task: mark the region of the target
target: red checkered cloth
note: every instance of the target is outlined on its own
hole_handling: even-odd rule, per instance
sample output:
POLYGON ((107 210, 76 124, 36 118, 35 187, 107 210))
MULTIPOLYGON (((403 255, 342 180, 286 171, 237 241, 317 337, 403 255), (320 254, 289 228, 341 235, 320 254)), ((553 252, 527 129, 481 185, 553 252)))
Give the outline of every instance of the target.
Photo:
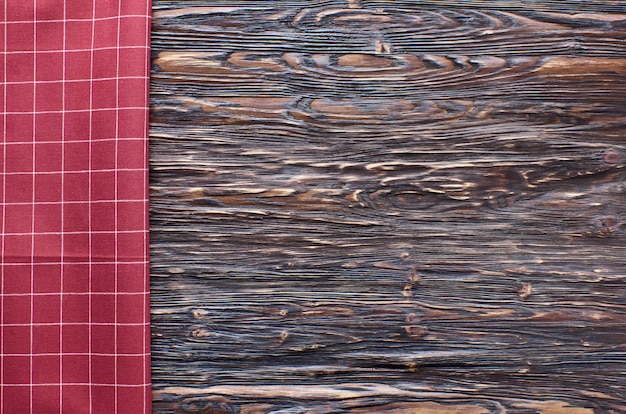
POLYGON ((3 139, 0 149, 1 244, 0 337, 0 410, 1 414, 46 413, 150 413, 150 401, 147 152, 150 0, 4 0, 0 5, 0 55, 2 123, 3 139))

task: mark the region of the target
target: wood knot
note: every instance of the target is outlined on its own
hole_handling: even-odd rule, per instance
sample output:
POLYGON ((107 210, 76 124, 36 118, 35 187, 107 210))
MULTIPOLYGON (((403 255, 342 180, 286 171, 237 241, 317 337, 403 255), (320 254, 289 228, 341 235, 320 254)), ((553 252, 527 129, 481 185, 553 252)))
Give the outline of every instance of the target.
POLYGON ((609 164, 613 165, 618 163, 621 159, 621 157, 619 153, 615 151, 608 151, 604 156, 604 161, 608 164, 609 164))
POLYGON ((176 268, 172 268, 168 269, 168 273, 173 274, 180 274, 185 272, 184 269, 174 267, 176 268))
POLYGON ((524 299, 528 297, 533 294, 533 289, 531 284, 524 281, 521 285, 520 289, 518 290, 518 294, 520 298, 524 299))
POLYGON ((209 397, 208 402, 207 400, 195 401, 181 404, 184 408, 184 412, 190 414, 233 414, 237 411, 230 405, 228 400, 222 397, 209 397))
POLYGON ((202 338, 211 336, 211 333, 201 328, 197 328, 199 329, 196 329, 191 332, 191 336, 195 338, 202 338))
POLYGON ((378 54, 390 54, 391 52, 391 45, 379 39, 375 41, 375 53, 378 54))
POLYGON ((405 319, 406 323, 411 324, 413 324, 419 321, 420 319, 420 317, 414 313, 410 313, 406 315, 405 319))
POLYGON ((418 282, 421 278, 420 276, 415 268, 412 268, 409 274, 409 279, 408 277, 409 282, 414 283, 418 282))
POLYGON ((605 217, 607 218, 602 218, 600 221, 600 231, 602 234, 606 234, 613 233, 618 224, 618 222, 617 218, 613 217, 605 217))
POLYGON ((572 40, 566 44, 566 46, 570 54, 576 54, 581 53, 584 49, 583 43, 581 39, 574 39, 572 40))
POLYGON ((207 310, 203 309, 194 309, 192 312, 192 314, 195 319, 199 319, 205 316, 209 313, 207 310))
POLYGON ((429 330, 425 327, 414 325, 409 325, 404 327, 406 333, 409 337, 414 338, 421 338, 427 335, 429 330))

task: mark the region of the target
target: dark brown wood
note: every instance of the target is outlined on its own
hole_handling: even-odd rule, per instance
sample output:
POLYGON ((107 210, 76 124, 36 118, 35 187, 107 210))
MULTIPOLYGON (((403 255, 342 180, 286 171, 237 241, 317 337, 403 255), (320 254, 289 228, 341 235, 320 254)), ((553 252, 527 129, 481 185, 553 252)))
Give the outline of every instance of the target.
POLYGON ((154 1, 151 142, 151 215, 154 408, 157 413, 508 413, 581 414, 626 412, 625 374, 626 330, 626 138, 626 3, 619 1, 186 1, 154 1))

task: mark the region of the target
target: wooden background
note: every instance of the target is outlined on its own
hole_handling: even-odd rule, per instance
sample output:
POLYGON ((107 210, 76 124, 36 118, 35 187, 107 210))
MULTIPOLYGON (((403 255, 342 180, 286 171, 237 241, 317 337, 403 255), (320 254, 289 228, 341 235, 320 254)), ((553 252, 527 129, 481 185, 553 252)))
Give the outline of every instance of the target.
POLYGON ((151 181, 153 360, 155 413, 459 413, 514 413, 577 414, 626 412, 626 172, 626 3, 622 1, 306 1, 189 1, 155 0, 152 45, 151 181))

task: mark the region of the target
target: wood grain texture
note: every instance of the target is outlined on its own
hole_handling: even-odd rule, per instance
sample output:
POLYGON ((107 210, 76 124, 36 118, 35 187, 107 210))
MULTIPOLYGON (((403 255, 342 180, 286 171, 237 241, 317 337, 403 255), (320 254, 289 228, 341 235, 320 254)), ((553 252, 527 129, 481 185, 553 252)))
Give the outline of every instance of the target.
POLYGON ((626 332, 626 136, 626 5, 619 1, 189 1, 155 0, 152 41, 151 210, 154 408, 158 413, 510 413, 581 414, 626 412, 625 372, 626 332))

